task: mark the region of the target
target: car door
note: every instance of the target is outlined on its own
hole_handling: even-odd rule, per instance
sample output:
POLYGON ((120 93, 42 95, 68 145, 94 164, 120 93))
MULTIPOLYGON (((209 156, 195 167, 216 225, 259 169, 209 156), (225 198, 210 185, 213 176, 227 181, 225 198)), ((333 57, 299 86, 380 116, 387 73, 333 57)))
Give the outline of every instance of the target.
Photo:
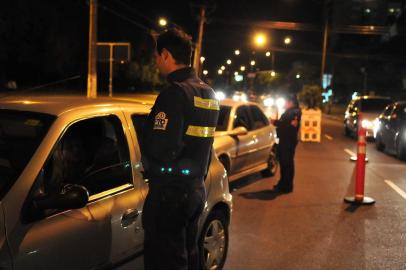
POLYGON ((8 236, 15 269, 99 269, 111 267, 129 258, 135 257, 142 252, 143 236, 140 215, 144 198, 138 187, 140 175, 131 165, 134 160, 134 152, 129 150, 129 134, 123 130, 124 117, 119 114, 100 117, 92 117, 73 123, 66 128, 61 137, 55 145, 36 180, 26 201, 22 214, 22 221, 13 228, 9 228, 8 236), (40 197, 54 196, 68 185, 72 184, 84 186, 89 192, 89 201, 84 208, 69 210, 49 209, 40 213, 29 207, 34 200, 40 197))
POLYGON ((387 122, 386 135, 385 133, 387 145, 385 146, 387 147, 389 151, 395 151, 396 147, 397 136, 399 131, 400 123, 400 118, 402 113, 401 110, 401 106, 397 105, 396 105, 391 113, 387 122))
POLYGON ((266 117, 262 111, 258 106, 254 105, 249 106, 252 119, 253 126, 252 131, 253 135, 252 135, 255 142, 255 146, 251 149, 252 153, 250 158, 248 162, 250 167, 254 167, 257 165, 265 163, 268 161, 271 150, 272 137, 270 133, 270 129, 269 122, 266 117))
POLYGON ((390 137, 389 134, 389 127, 390 117, 392 113, 394 106, 395 105, 391 104, 387 106, 380 117, 379 116, 380 122, 379 131, 380 135, 385 146, 389 144, 390 137))
POLYGON ((240 172, 250 167, 250 163, 249 159, 251 158, 255 148, 256 140, 256 136, 252 129, 253 125, 252 120, 250 116, 249 107, 245 105, 242 105, 236 108, 235 115, 232 127, 235 128, 242 126, 247 129, 248 133, 244 135, 235 136, 234 138, 236 143, 236 153, 233 159, 231 170, 232 174, 240 172))

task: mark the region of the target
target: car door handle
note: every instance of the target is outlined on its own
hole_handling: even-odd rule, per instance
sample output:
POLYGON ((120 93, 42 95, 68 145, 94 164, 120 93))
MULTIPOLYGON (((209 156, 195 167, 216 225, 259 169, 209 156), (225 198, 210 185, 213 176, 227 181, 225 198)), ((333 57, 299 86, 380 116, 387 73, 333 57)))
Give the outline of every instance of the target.
POLYGON ((140 216, 141 213, 142 212, 136 209, 129 209, 127 210, 126 210, 122 217, 121 222, 121 223, 123 227, 127 227, 130 225, 140 216))

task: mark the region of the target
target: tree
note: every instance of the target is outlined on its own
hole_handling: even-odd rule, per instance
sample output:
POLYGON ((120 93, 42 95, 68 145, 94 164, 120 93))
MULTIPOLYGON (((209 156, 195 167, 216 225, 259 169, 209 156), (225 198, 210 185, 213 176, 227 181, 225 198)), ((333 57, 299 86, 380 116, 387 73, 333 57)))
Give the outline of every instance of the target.
POLYGON ((322 94, 323 90, 322 89, 318 84, 306 84, 299 93, 298 96, 299 101, 307 107, 307 109, 314 109, 321 108, 322 102, 322 94))

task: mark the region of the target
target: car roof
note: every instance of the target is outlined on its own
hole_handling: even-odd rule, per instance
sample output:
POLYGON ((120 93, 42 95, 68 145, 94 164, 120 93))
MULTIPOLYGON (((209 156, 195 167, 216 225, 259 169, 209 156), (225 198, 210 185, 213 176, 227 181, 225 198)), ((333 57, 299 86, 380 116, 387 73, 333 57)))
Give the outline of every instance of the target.
POLYGON ((252 102, 248 101, 236 101, 232 99, 228 98, 220 101, 220 105, 234 107, 242 105, 256 105, 258 106, 260 104, 252 102))
POLYGON ((146 100, 145 102, 140 99, 135 99, 128 97, 116 97, 112 98, 106 97, 88 98, 84 96, 58 96, 45 95, 41 96, 9 96, 0 98, 0 109, 4 109, 36 112, 54 115, 58 116, 69 111, 93 106, 98 107, 108 107, 115 106, 125 108, 130 108, 134 110, 147 111, 150 109, 151 105, 146 100))
POLYGON ((355 100, 368 99, 384 99, 391 100, 391 98, 386 96, 358 96, 360 97, 356 97, 355 100))

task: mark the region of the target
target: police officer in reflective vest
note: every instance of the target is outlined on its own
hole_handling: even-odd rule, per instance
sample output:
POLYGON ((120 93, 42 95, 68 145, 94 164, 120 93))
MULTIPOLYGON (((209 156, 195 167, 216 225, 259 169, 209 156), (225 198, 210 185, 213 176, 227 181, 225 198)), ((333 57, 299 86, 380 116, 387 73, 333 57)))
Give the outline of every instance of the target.
POLYGON ((298 142, 298 134, 301 118, 301 113, 296 96, 297 95, 290 95, 287 99, 285 108, 287 109, 282 115, 279 120, 274 121, 274 125, 276 126, 279 140, 278 150, 278 154, 281 170, 279 182, 274 187, 277 192, 288 193, 293 191, 294 165, 294 159, 295 149, 298 142))
POLYGON ((142 146, 143 150, 143 164, 146 175, 149 180, 149 191, 143 208, 143 225, 145 233, 144 248, 144 257, 145 269, 167 270, 200 269, 200 254, 197 246, 198 238, 198 221, 205 205, 206 197, 204 178, 207 174, 211 155, 214 134, 219 112, 219 103, 212 88, 199 79, 194 70, 190 67, 191 57, 191 40, 188 35, 177 29, 171 29, 157 36, 155 53, 156 62, 161 74, 166 76, 169 86, 159 94, 145 124, 142 146))

